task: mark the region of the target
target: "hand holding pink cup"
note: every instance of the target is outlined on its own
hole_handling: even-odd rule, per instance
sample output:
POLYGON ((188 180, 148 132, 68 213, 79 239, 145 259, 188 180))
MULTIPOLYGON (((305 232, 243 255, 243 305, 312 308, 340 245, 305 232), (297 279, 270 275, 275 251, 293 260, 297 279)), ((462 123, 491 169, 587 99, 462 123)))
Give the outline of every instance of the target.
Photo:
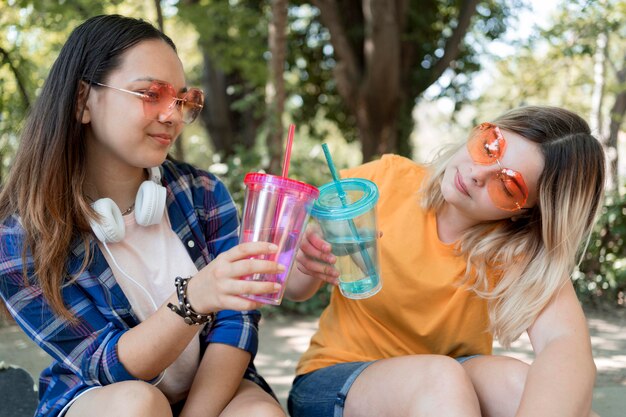
POLYGON ((248 295, 248 298, 268 304, 280 305, 284 293, 286 281, 294 262, 313 204, 319 193, 317 188, 302 182, 278 176, 260 173, 248 173, 244 180, 246 189, 240 237, 240 242, 249 242, 264 241, 273 243, 278 246, 278 250, 275 254, 264 255, 263 259, 277 262, 285 266, 285 271, 280 274, 256 274, 244 277, 244 279, 281 283, 282 287, 278 292, 272 294, 256 295, 248 295))

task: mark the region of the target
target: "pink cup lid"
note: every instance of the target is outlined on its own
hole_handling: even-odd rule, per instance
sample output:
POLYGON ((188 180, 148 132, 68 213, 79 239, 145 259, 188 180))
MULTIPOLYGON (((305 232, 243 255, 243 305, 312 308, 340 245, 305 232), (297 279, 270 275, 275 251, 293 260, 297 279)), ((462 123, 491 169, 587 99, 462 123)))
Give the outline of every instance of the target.
POLYGON ((300 181, 264 173, 247 173, 244 179, 244 184, 249 185, 255 184, 262 185, 270 185, 286 191, 294 191, 308 194, 308 198, 315 199, 319 196, 319 190, 313 186, 300 181))

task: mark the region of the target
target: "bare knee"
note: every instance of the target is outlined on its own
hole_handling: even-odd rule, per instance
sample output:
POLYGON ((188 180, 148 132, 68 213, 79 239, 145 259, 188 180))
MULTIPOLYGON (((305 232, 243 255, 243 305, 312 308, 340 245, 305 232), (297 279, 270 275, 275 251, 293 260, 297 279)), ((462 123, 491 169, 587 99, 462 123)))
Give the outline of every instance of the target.
POLYGON ((128 417, 172 417, 171 408, 168 401, 159 389, 143 381, 123 381, 91 390, 80 396, 67 412, 67 417, 81 417, 87 415, 95 417, 105 416, 128 417))
POLYGON ((455 360, 446 356, 433 356, 428 365, 424 367, 425 375, 422 376, 429 382, 426 385, 431 387, 433 391, 448 393, 461 391, 472 390, 472 383, 462 366, 455 360))
POLYGON ((501 371, 503 375, 502 387, 504 394, 508 396, 510 400, 518 404, 519 404, 525 385, 529 368, 529 365, 516 359, 511 358, 507 358, 508 359, 503 365, 501 371))
POLYGON ((468 361, 462 364, 471 379, 477 393, 484 417, 506 417, 515 415, 520 403, 526 382, 529 366, 525 363, 510 357, 485 355, 468 361))
POLYGON ((140 416, 172 417, 170 404, 164 394, 156 387, 142 381, 127 381, 119 384, 125 385, 121 391, 124 395, 122 401, 124 413, 116 415, 140 416))
MULTIPOLYGON (((265 417, 285 417, 285 414, 279 404, 275 402, 266 401, 262 402, 248 402, 245 404, 240 404, 237 408, 237 413, 232 415, 246 416, 265 417)), ((231 413, 223 413, 222 416, 227 416, 231 415, 231 413)))
POLYGON ((412 397, 416 399, 412 407, 412 415, 427 415, 434 410, 439 410, 446 415, 452 415, 465 409, 465 415, 477 415, 479 409, 478 400, 471 380, 461 365, 455 360, 446 356, 432 356, 428 363, 415 378, 423 378, 425 383, 419 385, 419 391, 412 397))
POLYGON ((269 394, 261 389, 259 386, 252 382, 244 379, 241 383, 234 397, 222 412, 219 417, 235 417, 244 416, 267 417, 285 417, 285 414, 278 402, 269 394))
POLYGON ((278 403, 266 402, 258 406, 258 412, 256 407, 253 414, 245 414, 248 415, 253 415, 261 417, 285 417, 285 414, 281 407, 278 403))

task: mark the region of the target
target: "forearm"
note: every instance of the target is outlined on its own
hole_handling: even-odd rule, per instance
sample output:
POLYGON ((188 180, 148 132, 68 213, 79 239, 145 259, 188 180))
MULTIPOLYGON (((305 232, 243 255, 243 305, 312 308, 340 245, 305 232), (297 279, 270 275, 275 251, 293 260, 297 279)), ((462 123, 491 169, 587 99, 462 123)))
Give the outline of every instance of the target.
MULTIPOLYGON (((284 267, 276 262, 249 258, 258 255, 264 255, 276 252, 277 247, 267 242, 247 242, 222 253, 190 279, 187 285, 187 300, 195 311, 204 314, 227 310, 248 311, 257 309, 261 303, 243 298, 241 294, 269 294, 280 289, 279 283, 243 280, 239 277, 260 273, 275 274, 284 272, 284 267)), ((138 378, 149 380, 155 377, 175 360, 201 328, 187 325, 182 318, 168 308, 167 303, 178 304, 177 298, 173 292, 167 301, 151 316, 139 325, 124 333, 118 343, 117 350, 120 361, 129 373, 138 378)))
POLYGON ((182 318, 170 310, 166 305, 170 302, 174 304, 178 303, 177 296, 173 293, 170 298, 151 316, 137 326, 127 331, 119 340, 117 348, 119 359, 129 373, 139 379, 150 380, 156 377, 171 364, 175 361, 189 343, 202 327, 187 325, 182 318))
POLYGON ((555 340, 548 344, 537 356, 529 370, 519 410, 515 417, 537 416, 572 417, 587 417, 590 413, 596 370, 588 340, 579 337, 569 336, 555 340))
POLYGON ((241 382, 251 356, 249 352, 224 344, 210 344, 207 348, 195 377, 184 407, 180 417, 193 417, 197 416, 210 417, 218 416, 233 398, 241 382))
POLYGON ((287 287, 284 296, 288 299, 294 301, 305 301, 312 297, 319 289, 323 283, 323 281, 302 272, 298 267, 298 265, 294 265, 287 282, 287 287))

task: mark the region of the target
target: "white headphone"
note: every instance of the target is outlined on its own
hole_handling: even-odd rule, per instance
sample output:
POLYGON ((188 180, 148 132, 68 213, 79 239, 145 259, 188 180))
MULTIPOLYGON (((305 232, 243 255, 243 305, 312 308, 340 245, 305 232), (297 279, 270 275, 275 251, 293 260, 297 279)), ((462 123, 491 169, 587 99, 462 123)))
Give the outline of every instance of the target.
MULTIPOLYGON (((166 189, 161 184, 161 175, 158 167, 151 167, 149 171, 150 175, 150 179, 143 182, 140 187, 136 196, 134 211, 136 220, 139 225, 146 226, 158 224, 163 216, 166 200, 166 189)), ((100 219, 90 219, 90 225, 96 237, 103 243, 110 242, 118 242, 124 239, 125 233, 125 227, 121 211, 112 199, 108 198, 103 198, 96 201, 92 204, 93 209, 100 215, 100 219)))
MULTIPOLYGON (((156 312, 158 307, 149 291, 124 271, 116 261, 106 243, 122 241, 125 235, 125 226, 121 211, 111 198, 103 198, 94 202, 92 206, 101 219, 90 219, 90 225, 95 235, 103 244, 105 249, 118 270, 145 293, 156 312)), ((166 201, 166 188, 161 185, 161 175, 158 167, 150 167, 149 172, 150 178, 140 185, 135 201, 134 210, 136 222, 142 226, 158 224, 163 217, 166 201)), ((163 370, 158 380, 151 384, 157 386, 163 379, 167 370, 163 370)))

